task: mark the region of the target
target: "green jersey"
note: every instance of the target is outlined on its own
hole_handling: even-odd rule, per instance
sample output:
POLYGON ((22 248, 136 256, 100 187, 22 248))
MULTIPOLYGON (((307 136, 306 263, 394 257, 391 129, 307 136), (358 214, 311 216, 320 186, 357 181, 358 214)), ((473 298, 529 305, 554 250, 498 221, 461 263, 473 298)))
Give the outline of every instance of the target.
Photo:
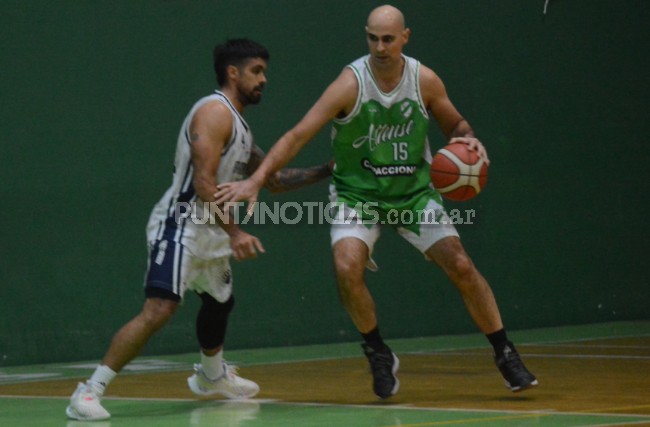
MULTIPOLYGON (((419 85, 419 61, 405 56, 405 64, 402 79, 395 89, 388 93, 382 92, 377 85, 368 62, 369 56, 365 56, 348 65, 357 78, 359 90, 354 108, 347 117, 333 120, 332 143, 336 165, 333 174, 332 200, 342 202, 351 207, 370 202, 380 214, 385 213, 392 209, 400 211, 422 209, 430 198, 442 203, 441 197, 431 186, 429 174, 431 155, 428 139, 429 115, 422 101, 419 85)), ((358 212, 365 219, 364 212, 358 212)))

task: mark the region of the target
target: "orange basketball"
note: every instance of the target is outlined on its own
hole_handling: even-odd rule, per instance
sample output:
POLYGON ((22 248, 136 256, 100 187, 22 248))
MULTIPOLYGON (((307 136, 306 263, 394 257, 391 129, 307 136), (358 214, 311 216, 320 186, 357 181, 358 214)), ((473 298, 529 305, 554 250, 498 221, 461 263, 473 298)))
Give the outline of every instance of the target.
POLYGON ((488 167, 484 160, 479 157, 476 151, 470 150, 469 146, 463 143, 454 143, 441 148, 433 157, 430 170, 430 175, 433 186, 444 198, 455 201, 466 201, 476 196, 486 186, 488 167))

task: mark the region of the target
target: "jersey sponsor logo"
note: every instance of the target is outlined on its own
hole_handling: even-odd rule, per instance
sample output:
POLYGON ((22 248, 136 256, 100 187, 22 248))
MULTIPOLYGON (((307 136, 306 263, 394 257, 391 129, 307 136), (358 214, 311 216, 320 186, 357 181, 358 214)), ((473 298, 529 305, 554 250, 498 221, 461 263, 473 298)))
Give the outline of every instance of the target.
POLYGON ((411 176, 416 172, 417 166, 415 165, 394 164, 382 165, 373 165, 369 159, 364 158, 361 163, 363 168, 369 170, 377 177, 411 176))
POLYGON ((370 123, 367 135, 358 138, 352 143, 352 147, 356 149, 360 148, 365 144, 367 144, 369 151, 373 152, 380 144, 408 136, 412 133, 415 127, 415 121, 412 119, 407 122, 399 124, 381 124, 375 125, 374 123, 370 123))
POLYGON ((403 102, 402 103, 399 108, 404 118, 407 119, 411 116, 413 112, 413 108, 410 102, 408 100, 403 102))

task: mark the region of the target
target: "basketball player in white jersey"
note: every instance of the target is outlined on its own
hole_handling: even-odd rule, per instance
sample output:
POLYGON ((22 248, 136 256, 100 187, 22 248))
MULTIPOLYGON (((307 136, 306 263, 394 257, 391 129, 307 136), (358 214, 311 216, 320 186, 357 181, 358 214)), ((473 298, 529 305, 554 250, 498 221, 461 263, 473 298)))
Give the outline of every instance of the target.
MULTIPOLYGON (((264 47, 250 40, 236 39, 217 46, 214 51, 214 68, 221 90, 201 99, 192 107, 181 128, 178 139, 172 185, 153 209, 147 228, 149 258, 145 284, 145 301, 142 311, 116 333, 107 352, 91 377, 84 383, 80 383, 72 396, 66 413, 69 418, 79 420, 104 420, 111 416, 99 402, 109 384, 120 370, 139 353, 150 337, 165 324, 174 313, 187 290, 195 291, 203 301, 197 316, 196 326, 201 362, 195 366, 195 372, 188 380, 189 389, 200 397, 218 394, 234 399, 253 397, 260 390, 256 383, 238 376, 234 368, 223 361, 223 346, 228 317, 234 304, 229 256, 242 260, 253 258, 264 249, 256 237, 240 229, 224 208, 221 217, 207 207, 213 201, 217 183, 243 179, 253 173, 264 157, 262 150, 254 144, 250 128, 242 116, 245 106, 259 103, 266 81, 265 75, 269 54, 264 47), (216 214, 211 218, 201 217, 204 212, 216 214)), ((331 175, 328 164, 304 169, 284 169, 275 174, 266 187, 273 192, 293 189, 316 182, 331 175)))

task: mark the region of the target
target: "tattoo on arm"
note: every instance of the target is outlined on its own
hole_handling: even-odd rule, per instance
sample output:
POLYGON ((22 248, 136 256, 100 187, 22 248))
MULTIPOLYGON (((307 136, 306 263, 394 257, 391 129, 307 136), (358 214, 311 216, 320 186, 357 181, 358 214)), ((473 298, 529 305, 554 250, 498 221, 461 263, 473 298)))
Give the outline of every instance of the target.
POLYGON ((247 173, 249 176, 252 175, 262 162, 265 156, 265 154, 261 148, 255 144, 253 144, 247 167, 247 173))
POLYGON ((273 192, 280 192, 294 190, 317 182, 331 175, 331 171, 326 163, 325 165, 315 166, 308 168, 285 168, 277 172, 267 181, 266 188, 273 192))
MULTIPOLYGON (((270 191, 274 193, 297 189, 317 182, 332 175, 328 164, 306 168, 286 168, 280 170, 270 177, 265 186, 270 191)), ((265 155, 262 149, 258 145, 253 145, 249 159, 247 171, 249 175, 253 174, 262 162, 265 155)))

